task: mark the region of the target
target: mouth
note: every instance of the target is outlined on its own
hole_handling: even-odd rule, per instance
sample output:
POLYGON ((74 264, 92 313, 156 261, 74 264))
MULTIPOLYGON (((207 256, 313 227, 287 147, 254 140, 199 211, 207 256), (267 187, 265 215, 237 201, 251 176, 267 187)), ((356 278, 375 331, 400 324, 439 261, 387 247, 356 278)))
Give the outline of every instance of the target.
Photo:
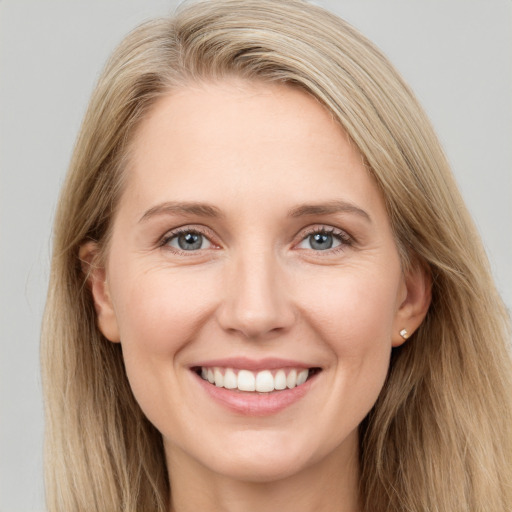
POLYGON ((316 375, 321 372, 321 368, 317 367, 306 368, 300 367, 289 367, 262 369, 257 371, 253 371, 246 369, 217 366, 195 366, 191 368, 203 381, 217 388, 223 388, 231 391, 256 394, 267 394, 281 392, 294 389, 300 387, 310 380, 316 375))

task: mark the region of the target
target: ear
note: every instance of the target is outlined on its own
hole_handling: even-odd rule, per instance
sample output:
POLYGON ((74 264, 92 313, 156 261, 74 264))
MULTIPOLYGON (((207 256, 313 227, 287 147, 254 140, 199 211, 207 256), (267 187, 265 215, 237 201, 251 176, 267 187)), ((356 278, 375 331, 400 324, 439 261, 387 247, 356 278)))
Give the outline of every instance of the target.
POLYGON ((82 269, 85 275, 93 297, 97 318, 98 327, 104 336, 109 340, 113 342, 119 342, 120 340, 118 325, 109 290, 105 267, 102 265, 98 265, 99 257, 98 259, 99 250, 97 242, 88 242, 80 246, 79 253, 82 269))
POLYGON ((417 260, 412 262, 408 270, 404 273, 400 287, 398 307, 393 324, 392 346, 397 347, 401 345, 411 336, 424 320, 431 302, 431 289, 432 281, 430 273, 424 264, 417 260))

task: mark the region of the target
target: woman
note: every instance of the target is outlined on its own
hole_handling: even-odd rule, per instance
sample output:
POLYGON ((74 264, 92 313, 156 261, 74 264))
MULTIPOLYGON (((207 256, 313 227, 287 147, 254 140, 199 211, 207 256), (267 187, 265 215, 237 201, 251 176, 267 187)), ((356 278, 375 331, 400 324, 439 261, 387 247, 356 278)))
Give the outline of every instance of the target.
POLYGON ((507 317, 491 279, 485 255, 431 127, 410 91, 380 52, 346 23, 317 7, 297 0, 259 1, 216 0, 188 5, 173 18, 153 21, 136 29, 117 49, 98 83, 81 131, 56 218, 54 256, 43 340, 43 361, 47 400, 47 481, 49 510, 331 510, 344 511, 509 510, 512 505, 510 364, 507 317))

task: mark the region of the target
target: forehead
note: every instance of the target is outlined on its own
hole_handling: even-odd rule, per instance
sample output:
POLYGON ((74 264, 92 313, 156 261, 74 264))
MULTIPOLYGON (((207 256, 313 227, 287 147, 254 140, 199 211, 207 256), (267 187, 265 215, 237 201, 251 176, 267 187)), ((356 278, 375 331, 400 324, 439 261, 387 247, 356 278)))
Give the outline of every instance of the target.
POLYGON ((173 91, 158 101, 139 127, 132 144, 128 169, 126 198, 155 202, 169 200, 216 202, 243 195, 259 201, 277 200, 287 207, 287 200, 298 202, 333 199, 336 194, 354 194, 362 200, 380 200, 378 191, 360 153, 331 113, 310 95, 297 88, 283 85, 232 80, 222 82, 197 84, 173 91))

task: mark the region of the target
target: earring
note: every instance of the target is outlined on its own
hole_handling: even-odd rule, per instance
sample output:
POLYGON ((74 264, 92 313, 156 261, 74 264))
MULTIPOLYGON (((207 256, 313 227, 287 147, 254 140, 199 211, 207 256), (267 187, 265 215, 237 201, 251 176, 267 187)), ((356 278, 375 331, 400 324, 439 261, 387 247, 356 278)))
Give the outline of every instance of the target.
POLYGON ((409 337, 410 336, 407 330, 406 329, 402 329, 399 334, 405 340, 407 340, 409 337))

